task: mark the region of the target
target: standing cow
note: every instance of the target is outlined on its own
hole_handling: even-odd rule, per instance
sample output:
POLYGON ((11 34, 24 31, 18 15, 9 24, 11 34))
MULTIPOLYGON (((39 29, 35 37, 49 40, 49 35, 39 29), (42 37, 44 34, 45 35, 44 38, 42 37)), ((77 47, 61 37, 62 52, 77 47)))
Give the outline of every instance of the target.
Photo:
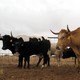
MULTIPOLYGON (((2 36, 3 47, 1 48, 4 50, 8 49, 13 53, 11 54, 15 54, 15 49, 13 45, 13 43, 17 41, 17 38, 15 38, 11 35, 12 36, 8 35, 3 35, 5 36, 2 36)), ((22 67, 22 64, 23 60, 22 56, 19 55, 18 67, 22 67)))
MULTIPOLYGON (((2 37, 3 45, 2 49, 4 50, 8 49, 13 53, 11 54, 15 54, 15 45, 14 47, 15 42, 22 41, 24 40, 21 38, 18 39, 13 37, 11 34, 11 36, 9 35, 5 35, 2 37)), ((19 60, 18 67, 22 67, 23 60, 23 56, 21 55, 19 55, 19 60)), ((38 66, 42 58, 40 56, 41 56, 43 55, 39 55, 39 62, 38 60, 37 66, 38 66)), ((49 56, 47 55, 48 60, 49 58, 49 56)), ((49 59, 48 61, 48 66, 49 64, 49 59)), ((49 45, 49 47, 50 47, 50 46, 49 45)))
POLYGON ((69 29, 67 25, 67 30, 63 29, 58 33, 54 33, 51 29, 51 31, 53 34, 57 34, 58 36, 58 40, 57 47, 56 48, 60 50, 62 50, 69 46, 72 48, 75 53, 78 60, 78 72, 80 69, 80 28, 75 29, 77 30, 71 31, 69 29))
POLYGON ((43 40, 38 42, 34 41, 35 42, 31 41, 27 41, 27 42, 17 40, 19 41, 15 42, 14 47, 15 45, 15 51, 18 52, 19 52, 19 54, 23 57, 25 57, 24 68, 26 67, 26 60, 28 64, 27 68, 28 67, 29 69, 30 56, 33 55, 42 55, 44 60, 42 61, 44 61, 43 64, 44 66, 46 64, 49 59, 48 54, 47 53, 50 48, 50 42, 45 40, 43 40), (49 43, 48 44, 48 42, 49 42, 49 43))
MULTIPOLYGON (((42 36, 42 37, 38 39, 39 38, 33 37, 34 38, 29 38, 29 42, 45 42, 46 45, 47 43, 47 48, 49 49, 48 53, 50 51, 51 45, 50 41, 46 39, 42 36), (42 39, 41 40, 41 38, 42 38, 42 39)), ((36 66, 38 66, 40 63, 43 57, 44 56, 39 54, 37 55, 39 58, 39 60, 36 66)), ((49 54, 47 54, 48 62, 47 60, 47 65, 50 66, 50 61, 49 54)))

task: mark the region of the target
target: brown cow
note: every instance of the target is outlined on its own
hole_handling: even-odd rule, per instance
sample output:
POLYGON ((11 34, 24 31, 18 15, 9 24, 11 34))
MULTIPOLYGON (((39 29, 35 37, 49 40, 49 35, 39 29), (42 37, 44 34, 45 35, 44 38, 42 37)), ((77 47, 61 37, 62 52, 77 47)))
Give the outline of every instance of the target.
POLYGON ((78 60, 78 72, 80 69, 80 28, 75 29, 77 30, 71 31, 69 29, 67 25, 67 30, 63 29, 58 33, 54 33, 51 29, 51 32, 54 34, 58 34, 58 40, 56 48, 62 50, 64 50, 67 46, 68 48, 68 46, 72 48, 76 55, 78 60))

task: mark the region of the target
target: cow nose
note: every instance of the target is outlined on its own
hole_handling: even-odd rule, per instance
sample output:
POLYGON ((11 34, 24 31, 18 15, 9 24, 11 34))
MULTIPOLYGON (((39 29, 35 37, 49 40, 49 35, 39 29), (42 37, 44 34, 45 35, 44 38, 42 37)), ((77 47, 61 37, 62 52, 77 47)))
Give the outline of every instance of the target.
POLYGON ((6 47, 2 47, 3 50, 6 50, 6 47))
POLYGON ((56 49, 59 50, 60 50, 59 46, 57 46, 56 49))

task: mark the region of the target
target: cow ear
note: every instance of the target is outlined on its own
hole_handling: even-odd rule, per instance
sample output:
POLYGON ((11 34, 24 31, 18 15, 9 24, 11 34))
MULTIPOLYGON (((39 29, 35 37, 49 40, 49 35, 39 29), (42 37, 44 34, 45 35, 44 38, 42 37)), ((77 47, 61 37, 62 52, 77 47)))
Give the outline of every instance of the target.
POLYGON ((68 25, 67 26, 67 31, 70 32, 68 25))

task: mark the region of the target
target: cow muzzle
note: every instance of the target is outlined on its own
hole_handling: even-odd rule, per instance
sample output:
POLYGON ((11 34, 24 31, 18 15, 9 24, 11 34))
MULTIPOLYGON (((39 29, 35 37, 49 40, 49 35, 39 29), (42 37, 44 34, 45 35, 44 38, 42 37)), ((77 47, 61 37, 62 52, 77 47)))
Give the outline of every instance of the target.
POLYGON ((2 47, 3 51, 4 50, 8 49, 6 47, 2 47))

